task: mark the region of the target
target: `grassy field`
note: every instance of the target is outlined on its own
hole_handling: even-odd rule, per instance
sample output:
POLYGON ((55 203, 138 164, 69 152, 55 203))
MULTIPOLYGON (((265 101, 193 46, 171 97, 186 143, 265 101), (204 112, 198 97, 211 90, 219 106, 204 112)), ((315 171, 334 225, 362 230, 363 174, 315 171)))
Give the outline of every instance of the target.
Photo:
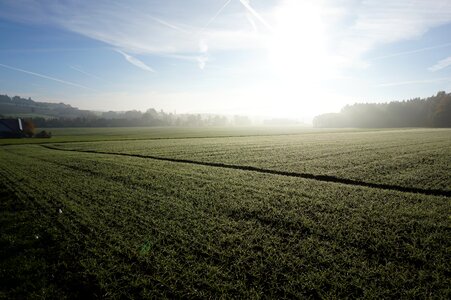
POLYGON ((59 129, 56 138, 45 140, 3 140, 0 149, 1 200, 0 205, 0 298, 184 298, 426 298, 449 299, 451 295, 450 263, 451 259, 451 130, 430 130, 422 129, 357 131, 351 130, 319 131, 296 128, 178 129, 59 129))
MULTIPOLYGON (((59 142, 63 143, 80 141, 84 142, 95 141, 112 141, 160 139, 199 138, 212 137, 242 136, 275 135, 281 135, 313 133, 319 132, 317 130, 296 126, 292 127, 202 127, 198 128, 170 127, 150 127, 98 128, 40 128, 36 131, 44 130, 52 132, 52 140, 40 139, 0 139, 0 145, 15 144, 33 144, 52 143, 59 142)), ((341 129, 318 130, 324 132, 345 132, 351 130, 341 129)))

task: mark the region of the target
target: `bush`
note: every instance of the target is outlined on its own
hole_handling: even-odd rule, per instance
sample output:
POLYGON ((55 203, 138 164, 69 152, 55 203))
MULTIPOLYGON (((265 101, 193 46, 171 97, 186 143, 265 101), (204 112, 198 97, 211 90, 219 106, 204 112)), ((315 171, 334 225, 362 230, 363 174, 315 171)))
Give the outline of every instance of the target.
POLYGON ((51 138, 51 132, 47 132, 44 130, 36 134, 35 135, 34 137, 37 138, 51 138))

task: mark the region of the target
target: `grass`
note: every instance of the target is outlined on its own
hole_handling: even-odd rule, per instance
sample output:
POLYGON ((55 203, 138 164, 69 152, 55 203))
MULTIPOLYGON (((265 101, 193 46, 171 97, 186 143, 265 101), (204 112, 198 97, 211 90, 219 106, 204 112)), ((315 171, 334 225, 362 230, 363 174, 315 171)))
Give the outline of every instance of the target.
POLYGON ((417 129, 415 130, 398 130, 363 132, 322 132, 315 134, 307 132, 290 135, 192 139, 136 140, 125 143, 121 141, 81 143, 71 143, 55 146, 60 149, 91 151, 191 160, 208 163, 221 163, 230 165, 249 166, 270 170, 334 176, 347 179, 383 184, 387 184, 427 189, 435 189, 451 191, 451 182, 449 178, 451 167, 449 160, 451 153, 451 130, 431 130, 417 129))
MULTIPOLYGON (((379 298, 450 298, 450 207, 449 197, 417 194, 248 171, 108 154, 60 151, 36 145, 0 146, 0 173, 3 178, 0 223, 1 239, 1 296, 8 298, 25 298, 46 296, 50 298, 78 298, 86 295, 111 298, 379 298)), ((445 155, 450 130, 373 131, 371 132, 301 133, 297 135, 111 142, 67 143, 50 146, 62 149, 103 151, 226 162, 282 169, 299 168, 301 159, 320 157, 336 162, 328 171, 345 161, 342 156, 353 149, 357 162, 377 159, 391 169, 391 162, 383 160, 390 155, 416 161, 411 142, 422 141, 421 151, 445 155), (292 159, 297 150, 300 160, 292 159)), ((434 179, 438 167, 421 169, 430 172, 422 187, 447 187, 450 176, 444 164, 445 175, 434 179)), ((364 179, 390 180, 369 168, 364 179)), ((312 173, 324 169, 307 166, 312 173)), ((408 168, 390 173, 396 177, 408 168)), ((449 162, 445 156, 441 162, 449 162)))
POLYGON ((253 126, 249 127, 130 127, 108 128, 37 128, 36 132, 43 130, 49 131, 53 134, 51 139, 0 139, 0 145, 29 144, 43 144, 81 142, 110 141, 120 141, 174 139, 199 138, 224 137, 234 137, 267 136, 307 134, 314 134, 340 132, 379 131, 379 129, 368 130, 354 129, 316 129, 300 126, 295 126, 289 127, 285 126, 275 127, 262 126, 260 127, 253 126))
POLYGON ((214 127, 210 128, 204 127, 195 128, 177 127, 134 127, 112 128, 37 128, 36 132, 43 130, 49 131, 53 134, 51 139, 0 139, 0 145, 19 144, 36 144, 62 142, 63 143, 80 141, 87 142, 91 141, 132 140, 158 139, 200 137, 210 137, 267 135, 292 134, 311 132, 318 132, 305 127, 295 126, 291 127, 214 127))
POLYGON ((38 207, 39 203, 29 196, 24 196, 19 190, 15 193, 3 182, 0 187, 0 299, 54 299, 77 298, 91 298, 96 295, 100 295, 99 290, 95 285, 95 281, 83 275, 77 262, 76 254, 69 250, 72 245, 62 238, 63 232, 55 225, 53 216, 48 214, 41 214, 42 210, 38 207))

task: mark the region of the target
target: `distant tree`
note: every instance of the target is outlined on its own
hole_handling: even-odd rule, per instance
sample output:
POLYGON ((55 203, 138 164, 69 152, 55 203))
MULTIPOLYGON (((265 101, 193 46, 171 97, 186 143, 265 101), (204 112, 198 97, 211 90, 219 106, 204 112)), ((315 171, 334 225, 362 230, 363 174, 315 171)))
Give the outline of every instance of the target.
MULTIPOLYGON (((162 110, 158 111, 151 107, 143 113, 136 110, 121 112, 110 111, 101 113, 96 113, 85 110, 81 110, 63 103, 57 103, 35 102, 30 98, 26 99, 18 96, 10 97, 7 95, 0 95, 0 111, 5 115, 19 117, 24 114, 35 113, 46 117, 34 117, 29 119, 39 128, 68 127, 120 127, 145 126, 223 126, 228 124, 228 119, 224 116, 205 116, 198 114, 179 114, 167 113, 162 110)), ((238 125, 249 125, 250 121, 248 117, 235 117, 235 123, 238 125)))
POLYGON ((434 127, 451 127, 451 94, 447 94, 444 92, 439 92, 437 95, 436 103, 433 116, 433 121, 434 127))
POLYGON ((125 119, 141 119, 142 117, 142 112, 136 110, 132 110, 130 111, 126 111, 124 114, 125 119))
POLYGON ((24 133, 27 137, 31 137, 34 135, 35 131, 35 126, 31 119, 25 119, 27 120, 22 120, 23 131, 24 133))
POLYGON ((10 97, 6 95, 0 95, 0 103, 11 103, 12 101, 10 97))
POLYGON ((42 131, 41 131, 33 136, 36 138, 51 138, 52 135, 51 132, 48 132, 44 130, 42 131))
POLYGON ((118 118, 118 113, 113 111, 109 111, 107 112, 103 112, 101 115, 102 118, 109 119, 114 119, 118 118))
POLYGON ((360 103, 345 106, 340 113, 320 115, 314 118, 313 122, 315 127, 344 127, 371 128, 394 127, 451 127, 451 94, 441 91, 434 96, 424 99, 417 98, 405 101, 401 101, 386 103, 360 103))
POLYGON ((233 118, 233 124, 237 126, 246 126, 251 125, 251 120, 246 116, 235 115, 233 118))

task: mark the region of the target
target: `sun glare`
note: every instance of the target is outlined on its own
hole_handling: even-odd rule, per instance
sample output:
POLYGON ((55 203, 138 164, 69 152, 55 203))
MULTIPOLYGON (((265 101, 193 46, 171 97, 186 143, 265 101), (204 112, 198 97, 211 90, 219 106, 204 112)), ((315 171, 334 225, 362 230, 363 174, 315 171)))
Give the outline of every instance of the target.
POLYGON ((306 115, 313 115, 322 109, 321 107, 327 104, 321 95, 321 82, 328 74, 329 57, 326 51, 326 43, 327 39, 325 25, 323 21, 321 8, 318 3, 292 0, 287 0, 274 11, 275 17, 274 27, 268 45, 268 56, 269 62, 278 81, 274 81, 274 88, 277 92, 278 97, 284 104, 285 109, 284 114, 289 116, 294 111, 301 111, 306 115))
POLYGON ((275 72, 284 80, 299 84, 305 83, 310 84, 317 81, 321 78, 326 59, 325 46, 326 37, 323 23, 321 17, 321 11, 319 6, 302 1, 291 0, 287 1, 275 11, 275 16, 276 24, 268 46, 269 50, 269 58, 275 72))

